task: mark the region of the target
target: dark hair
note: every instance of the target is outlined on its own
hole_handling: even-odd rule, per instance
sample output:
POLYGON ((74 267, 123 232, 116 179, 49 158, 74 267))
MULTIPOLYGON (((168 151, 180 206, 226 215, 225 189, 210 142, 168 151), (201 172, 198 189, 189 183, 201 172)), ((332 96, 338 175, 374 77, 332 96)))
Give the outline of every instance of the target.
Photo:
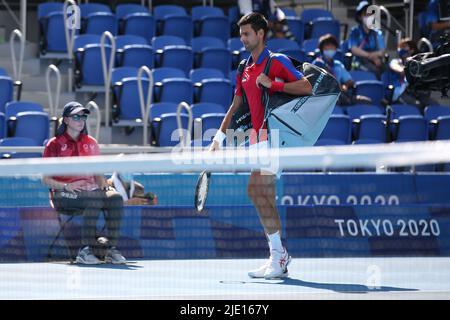
POLYGON ((323 52, 323 47, 326 45, 332 44, 333 45, 337 48, 339 48, 339 45, 337 39, 331 34, 325 34, 319 38, 319 43, 318 45, 321 52, 323 52))
POLYGON ((406 45, 413 51, 412 56, 418 53, 419 53, 419 51, 416 42, 410 38, 402 38, 398 44, 398 47, 400 47, 404 45, 406 45))
POLYGON ((256 12, 252 12, 242 17, 236 24, 240 27, 244 25, 250 24, 252 29, 257 33, 261 28, 264 32, 264 38, 265 38, 268 32, 268 22, 266 18, 261 14, 256 12))

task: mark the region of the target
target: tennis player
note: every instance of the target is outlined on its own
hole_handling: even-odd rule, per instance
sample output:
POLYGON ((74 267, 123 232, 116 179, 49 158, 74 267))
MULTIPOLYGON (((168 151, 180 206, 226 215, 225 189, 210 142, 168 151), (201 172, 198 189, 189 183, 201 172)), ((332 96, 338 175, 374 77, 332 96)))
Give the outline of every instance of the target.
MULTIPOLYGON (((226 137, 225 133, 232 119, 233 115, 243 104, 243 93, 247 98, 253 130, 250 136, 250 149, 259 150, 269 148, 267 129, 264 119, 264 107, 262 103, 262 87, 269 89, 269 96, 275 92, 283 92, 298 96, 310 95, 312 91, 310 83, 304 78, 302 73, 296 70, 289 58, 282 54, 274 54, 268 77, 263 72, 270 53, 265 46, 265 40, 268 30, 268 23, 263 15, 253 12, 242 17, 238 23, 240 30, 240 38, 244 46, 251 54, 248 59, 242 75, 237 74, 235 95, 231 105, 210 147, 212 151, 217 150, 226 137)), ((279 172, 272 172, 260 170, 252 172, 249 180, 247 192, 256 209, 267 236, 270 250, 270 259, 261 267, 248 273, 250 277, 270 279, 288 276, 287 267, 290 261, 290 257, 281 240, 281 224, 275 200, 276 193, 275 182, 279 172)))

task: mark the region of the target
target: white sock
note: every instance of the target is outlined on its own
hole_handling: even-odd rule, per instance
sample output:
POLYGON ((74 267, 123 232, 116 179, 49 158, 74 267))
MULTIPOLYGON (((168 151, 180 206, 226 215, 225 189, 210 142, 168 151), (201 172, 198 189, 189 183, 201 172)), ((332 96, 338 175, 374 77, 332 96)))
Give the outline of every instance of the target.
POLYGON ((270 250, 276 250, 282 252, 283 252, 283 246, 281 242, 281 239, 279 231, 276 232, 272 234, 267 234, 267 236, 269 240, 269 244, 270 250))

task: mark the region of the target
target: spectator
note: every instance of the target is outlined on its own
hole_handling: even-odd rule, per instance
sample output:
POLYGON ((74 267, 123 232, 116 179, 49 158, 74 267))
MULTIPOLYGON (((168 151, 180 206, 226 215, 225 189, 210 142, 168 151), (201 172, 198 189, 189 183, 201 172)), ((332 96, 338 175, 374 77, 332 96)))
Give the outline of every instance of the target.
POLYGON ((379 80, 384 69, 384 63, 385 47, 384 38, 380 30, 371 29, 375 17, 367 12, 369 5, 369 1, 361 1, 356 10, 356 14, 355 18, 358 24, 352 28, 349 38, 349 47, 354 56, 353 65, 353 69, 358 70, 370 71, 375 73, 379 80))
POLYGON ((266 39, 277 38, 285 38, 291 40, 296 41, 295 37, 289 29, 285 16, 284 12, 277 6, 274 0, 238 0, 238 4, 241 15, 243 16, 252 12, 257 12, 263 14, 267 19, 269 23, 269 30, 266 39))
POLYGON ((407 58, 416 55, 419 51, 416 42, 409 38, 404 38, 399 42, 397 51, 399 58, 394 59, 389 63, 390 77, 390 82, 394 87, 393 99, 391 100, 395 103, 399 103, 415 105, 423 109, 426 106, 430 104, 437 104, 437 102, 431 98, 431 91, 422 91, 408 89, 407 82, 404 71, 405 64, 407 58))
POLYGON ((339 60, 334 59, 338 46, 338 41, 332 34, 326 34, 319 39, 320 56, 313 61, 314 64, 325 69, 335 76, 339 83, 341 88, 341 94, 338 101, 338 105, 351 105, 357 103, 371 103, 371 99, 364 96, 354 96, 351 89, 353 87, 354 83, 350 74, 339 60))
POLYGON ((440 43, 440 37, 446 32, 450 32, 450 20, 446 21, 440 21, 439 9, 440 1, 446 1, 444 0, 430 0, 427 7, 427 11, 425 12, 426 16, 426 20, 427 30, 430 30, 430 34, 428 36, 435 50, 440 43))
MULTIPOLYGON (((56 211, 68 212, 74 210, 81 211, 83 216, 82 237, 82 246, 76 258, 76 263, 87 264, 97 264, 101 261, 93 254, 92 249, 97 244, 96 233, 97 223, 101 210, 105 210, 105 220, 108 231, 108 236, 110 247, 107 251, 105 261, 115 264, 123 264, 127 261, 117 249, 116 245, 119 235, 121 220, 123 213, 123 200, 120 194, 113 189, 108 187, 107 181, 103 176, 85 175, 81 176, 49 176, 43 177, 43 183, 51 189, 51 198, 56 211)), ((86 121, 90 111, 77 102, 70 102, 65 105, 60 123, 55 137, 49 140, 44 151, 43 157, 63 157, 99 155, 99 147, 95 139, 87 134, 86 121)))

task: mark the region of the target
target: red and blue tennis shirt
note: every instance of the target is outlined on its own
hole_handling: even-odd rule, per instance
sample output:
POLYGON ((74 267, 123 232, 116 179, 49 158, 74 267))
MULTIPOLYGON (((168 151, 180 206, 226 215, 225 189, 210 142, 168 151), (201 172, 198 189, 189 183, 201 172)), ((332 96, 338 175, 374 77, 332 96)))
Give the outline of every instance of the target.
MULTIPOLYGON (((264 72, 265 65, 270 55, 270 51, 266 48, 260 54, 255 64, 252 60, 252 56, 250 55, 241 76, 238 71, 236 78, 236 88, 235 95, 242 97, 242 90, 244 90, 248 103, 251 116, 252 127, 258 132, 262 126, 264 118, 264 107, 262 103, 262 89, 256 85, 256 80, 259 75, 264 72)), ((296 69, 288 57, 284 54, 274 53, 268 77, 273 81, 282 82, 291 82, 299 80, 303 77, 302 73, 296 69)), ((267 140, 267 135, 262 134, 259 141, 267 140)), ((252 144, 256 143, 255 137, 250 136, 250 143, 252 144)), ((274 91, 272 87, 269 91, 269 95, 273 95, 274 91)), ((261 129, 266 129, 266 125, 265 127, 261 129)))

